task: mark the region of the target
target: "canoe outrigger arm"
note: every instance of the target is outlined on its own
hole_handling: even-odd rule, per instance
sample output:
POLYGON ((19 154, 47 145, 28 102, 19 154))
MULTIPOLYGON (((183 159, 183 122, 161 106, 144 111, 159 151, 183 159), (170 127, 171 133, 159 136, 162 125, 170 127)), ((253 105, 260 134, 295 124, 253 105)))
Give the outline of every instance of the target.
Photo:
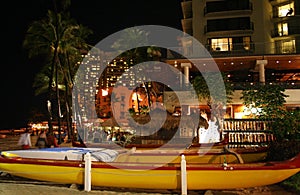
POLYGON ((239 154, 236 152, 230 149, 226 146, 224 146, 224 152, 232 154, 236 156, 239 162, 240 163, 244 163, 244 161, 240 154, 239 154))

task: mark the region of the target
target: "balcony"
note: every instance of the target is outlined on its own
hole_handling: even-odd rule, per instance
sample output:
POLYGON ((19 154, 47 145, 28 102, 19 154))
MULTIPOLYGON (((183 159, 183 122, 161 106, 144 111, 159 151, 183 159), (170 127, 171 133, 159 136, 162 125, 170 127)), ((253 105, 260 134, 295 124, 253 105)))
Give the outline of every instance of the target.
POLYGON ((192 1, 185 1, 181 2, 181 4, 183 16, 184 19, 191 18, 192 18, 193 14, 192 9, 192 1))
POLYGON ((210 5, 212 6, 206 6, 204 9, 204 15, 207 17, 218 17, 226 15, 234 16, 241 15, 247 15, 251 14, 253 10, 253 6, 252 3, 246 3, 248 4, 244 4, 237 6, 228 7, 227 4, 222 5, 218 6, 210 5))
POLYGON ((212 36, 216 35, 220 36, 231 35, 250 34, 253 33, 254 29, 254 25, 253 22, 244 23, 242 22, 238 22, 233 25, 226 23, 228 21, 224 20, 226 21, 223 21, 223 25, 205 25, 204 30, 205 34, 208 35, 212 36))
POLYGON ((253 43, 244 44, 244 43, 231 43, 227 45, 226 46, 227 50, 222 50, 221 47, 213 47, 210 45, 209 44, 205 45, 205 48, 209 51, 212 56, 224 56, 222 55, 228 56, 229 54, 238 56, 241 55, 253 55, 255 50, 255 44, 253 43))
POLYGON ((288 30, 285 30, 277 28, 273 30, 272 30, 271 34, 272 38, 284 37, 292 35, 300 35, 300 27, 296 26, 292 27, 289 27, 288 30))
MULTIPOLYGON (((276 45, 272 42, 267 42, 263 43, 259 42, 251 42, 249 46, 245 47, 245 43, 240 43, 230 44, 227 51, 218 50, 217 48, 213 48, 210 44, 204 45, 207 50, 202 52, 204 57, 207 56, 206 51, 208 51, 212 57, 237 57, 242 56, 265 55, 289 55, 300 54, 300 49, 297 49, 295 45, 282 46, 276 45), (291 52, 285 52, 287 51, 293 51, 291 52)), ((194 45, 189 47, 171 47, 167 49, 166 54, 166 59, 170 59, 183 58, 180 54, 181 52, 186 57, 197 58, 202 56, 198 53, 204 49, 202 48, 196 48, 194 45)))
POLYGON ((182 28, 184 32, 190 34, 191 36, 193 32, 192 23, 192 18, 187 18, 189 19, 183 19, 181 20, 182 28))
POLYGON ((286 3, 291 1, 289 0, 269 0, 269 1, 272 5, 286 3))

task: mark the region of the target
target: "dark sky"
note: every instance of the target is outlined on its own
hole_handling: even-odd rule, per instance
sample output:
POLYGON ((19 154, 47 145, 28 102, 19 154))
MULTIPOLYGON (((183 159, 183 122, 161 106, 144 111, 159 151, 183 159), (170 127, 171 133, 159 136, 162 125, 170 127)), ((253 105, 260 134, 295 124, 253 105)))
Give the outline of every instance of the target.
MULTIPOLYGON (((28 60, 26 52, 22 47, 22 42, 29 24, 33 21, 45 17, 48 9, 52 9, 52 0, 27 0, 25 1, 3 1, 1 4, 2 11, 1 12, 2 57, 1 64, 2 69, 0 79, 1 99, 0 103, 1 113, 1 118, 0 129, 12 129, 26 126, 30 113, 34 106, 45 106, 33 94, 32 84, 34 76, 39 69, 39 65, 33 61, 28 60)), ((93 30, 94 34, 91 38, 92 42, 97 43, 107 36, 113 33, 126 28, 139 25, 162 25, 175 28, 181 30, 181 23, 182 15, 180 1, 176 0, 153 0, 149 1, 137 0, 124 0, 112 1, 90 0, 73 0, 71 3, 71 15, 79 23, 93 30)))

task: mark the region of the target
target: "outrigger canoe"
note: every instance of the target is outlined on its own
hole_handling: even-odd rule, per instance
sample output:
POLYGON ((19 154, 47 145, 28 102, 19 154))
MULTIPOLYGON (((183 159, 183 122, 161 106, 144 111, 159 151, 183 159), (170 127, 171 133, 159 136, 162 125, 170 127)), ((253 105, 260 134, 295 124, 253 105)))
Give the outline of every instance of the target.
MULTIPOLYGON (((232 164, 230 163, 203 163, 195 164, 186 162, 187 189, 192 190, 223 189, 245 188, 275 184, 286 179, 300 171, 300 153, 297 156, 289 160, 277 162, 245 163, 232 164)), ((166 163, 164 164, 155 162, 154 158, 152 162, 118 162, 116 158, 106 159, 106 162, 92 161, 91 166, 91 186, 112 187, 135 188, 150 189, 181 189, 181 163, 166 163)), ((13 175, 36 180, 47 181, 66 184, 84 184, 85 161, 81 160, 72 160, 65 158, 61 160, 46 158, 26 158, 12 155, 10 156, 2 152, 0 159, 0 170, 9 173, 13 175)), ((78 156, 82 156, 85 151, 82 150, 83 154, 77 151, 78 156)), ((69 151, 61 152, 66 155, 69 151)))
POLYGON ((184 155, 188 164, 211 163, 245 163, 262 161, 266 158, 267 148, 255 148, 257 149, 250 148, 249 150, 243 149, 244 150, 235 152, 229 149, 208 148, 188 149, 175 149, 163 148, 142 150, 134 148, 128 149, 121 148, 117 149, 97 148, 66 147, 62 148, 47 148, 41 149, 21 150, 3 151, 0 155, 7 157, 14 157, 31 158, 46 159, 61 160, 65 159, 70 160, 83 160, 83 155, 89 151, 92 155, 92 161, 105 161, 113 159, 116 162, 141 162, 145 163, 149 162, 162 163, 181 163, 181 156, 184 155))
MULTIPOLYGON (((136 152, 131 156, 138 156, 142 153, 143 156, 152 156, 156 157, 157 155, 162 157, 169 156, 179 156, 182 154, 184 154, 189 162, 202 163, 220 163, 226 161, 232 163, 243 162, 247 163, 254 162, 260 162, 266 159, 269 147, 267 146, 257 146, 234 148, 228 148, 228 141, 229 140, 225 139, 221 141, 214 143, 209 143, 201 144, 197 143, 187 144, 174 144, 170 143, 164 144, 122 144, 113 142, 107 143, 81 143, 73 141, 72 144, 73 147, 84 148, 104 148, 116 150, 133 150, 136 152)), ((180 157, 177 157, 176 163, 180 161, 180 157)))

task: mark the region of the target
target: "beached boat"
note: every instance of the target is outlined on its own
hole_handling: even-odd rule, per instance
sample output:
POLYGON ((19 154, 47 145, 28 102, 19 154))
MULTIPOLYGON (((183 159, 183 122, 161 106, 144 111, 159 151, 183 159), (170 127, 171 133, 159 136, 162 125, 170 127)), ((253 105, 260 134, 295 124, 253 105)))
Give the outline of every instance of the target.
POLYGON ((137 148, 127 149, 88 148, 72 147, 68 147, 64 148, 47 148, 41 149, 21 150, 3 151, 0 155, 7 157, 13 157, 32 158, 45 159, 62 160, 66 159, 71 160, 83 160, 83 154, 89 152, 92 154, 92 161, 103 161, 106 159, 114 158, 116 162, 141 162, 146 163, 150 162, 161 163, 181 163, 181 155, 185 155, 186 160, 189 164, 210 163, 217 163, 219 164, 224 162, 229 163, 246 163, 260 160, 264 160, 267 151, 260 148, 256 150, 250 149, 247 152, 244 148, 239 154, 229 150, 210 148, 201 148, 191 150, 187 149, 166 149, 140 150, 135 149, 137 148))
MULTIPOLYGON (((187 189, 192 190, 222 189, 246 188, 274 184, 284 180, 300 171, 300 153, 297 156, 289 160, 278 162, 244 163, 233 164, 229 163, 217 163, 211 164, 201 163, 195 164, 186 162, 187 189)), ((104 162, 100 162, 101 151, 94 150, 90 152, 92 156, 98 156, 98 161, 92 161, 91 166, 91 186, 114 187, 132 188, 155 189, 181 189, 181 163, 157 163, 155 158, 150 162, 118 162, 118 156, 121 154, 111 153, 113 158, 104 158, 104 162)), ((66 184, 84 184, 85 161, 73 159, 70 157, 64 158, 70 152, 65 148, 62 156, 63 160, 55 160, 47 157, 43 158, 24 158, 12 155, 10 156, 3 153, 0 158, 0 170, 14 175, 37 180, 54 182, 66 184)), ((88 151, 83 149, 81 153, 79 149, 72 154, 77 153, 77 157, 82 156, 88 151)))
POLYGON ((247 163, 252 162, 260 162, 266 159, 269 146, 258 146, 238 148, 228 148, 228 141, 229 140, 225 139, 221 141, 214 143, 209 143, 201 144, 197 143, 187 144, 175 144, 171 143, 163 144, 122 144, 113 142, 95 143, 86 143, 72 142, 72 147, 87 148, 104 148, 118 150, 130 150, 137 151, 131 156, 135 155, 137 156, 141 154, 144 156, 148 155, 149 157, 154 156, 160 155, 165 156, 173 156, 175 155, 179 158, 174 162, 180 162, 180 154, 186 154, 187 161, 197 163, 220 163, 225 161, 231 163, 243 162, 247 163), (159 152, 159 154, 156 153, 159 152))

